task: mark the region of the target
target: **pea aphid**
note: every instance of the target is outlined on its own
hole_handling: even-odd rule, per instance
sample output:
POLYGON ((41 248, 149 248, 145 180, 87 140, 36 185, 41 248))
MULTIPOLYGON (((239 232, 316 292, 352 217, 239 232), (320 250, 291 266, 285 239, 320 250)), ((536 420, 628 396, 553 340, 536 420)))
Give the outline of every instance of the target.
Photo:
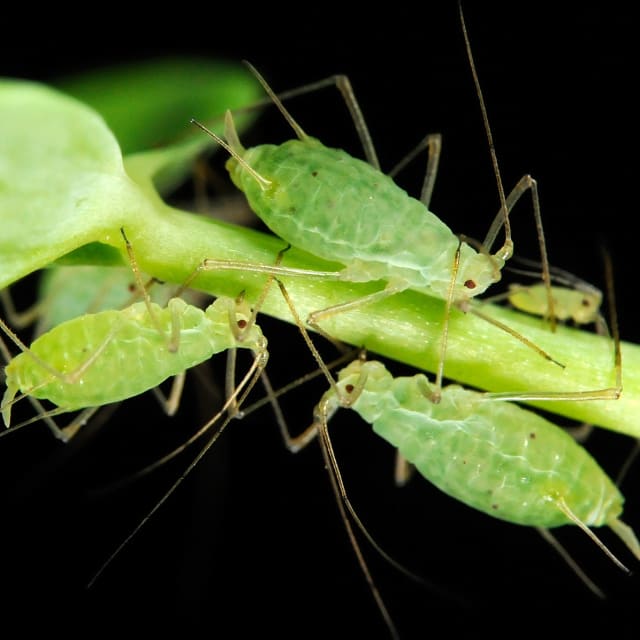
MULTIPOLYGON (((592 284, 565 270, 554 266, 549 266, 549 274, 551 284, 549 290, 553 304, 550 309, 546 284, 541 280, 532 284, 510 283, 506 292, 484 299, 485 303, 506 300, 514 307, 521 311, 548 319, 552 312, 556 321, 569 322, 581 326, 593 324, 598 335, 608 335, 607 323, 601 311, 603 292, 592 284)), ((540 262, 514 256, 516 262, 523 264, 525 268, 507 267, 510 272, 531 277, 540 278, 540 262)), ((603 251, 607 289, 611 297, 613 290, 613 271, 609 254, 603 251)))
MULTIPOLYGON (((508 213, 527 190, 532 194, 543 264, 546 265, 546 252, 538 201, 536 181, 526 175, 506 198, 503 193, 497 163, 492 155, 500 192, 502 207, 483 245, 457 236, 421 201, 413 199, 375 166, 354 158, 342 150, 329 148, 302 130, 258 73, 254 71, 299 138, 279 145, 261 145, 247 150, 241 145, 229 113, 226 127, 227 147, 232 156, 227 164, 232 180, 245 194, 251 207, 272 231, 294 246, 327 260, 343 264, 341 271, 306 271, 306 275, 353 282, 387 281, 383 289, 369 295, 313 312, 307 320, 316 329, 322 319, 410 289, 444 300, 446 309, 436 383, 440 387, 443 375, 450 307, 473 312, 507 331, 552 361, 551 356, 519 334, 484 314, 470 302, 501 278, 501 271, 513 251, 508 213), (502 225, 506 236, 504 244, 493 253, 489 252, 502 225)), ((439 144, 429 144, 430 160, 427 173, 433 182, 439 144)), ((263 272, 294 276, 301 274, 294 270, 262 268, 263 272)), ((210 260, 211 268, 244 268, 240 265, 221 265, 210 260)), ((353 102, 352 113, 361 114, 358 106, 353 102)), ((357 130, 367 132, 362 119, 357 130)), ((422 190, 428 200, 431 187, 422 190)), ((484 106, 472 65, 483 111, 484 106)), ((351 91, 346 92, 355 102, 351 91)))
POLYGON ((375 432, 388 441, 430 482, 449 495, 472 507, 492 516, 512 523, 541 528, 576 525, 586 532, 617 564, 621 564, 596 537, 589 527, 609 526, 623 541, 636 557, 640 560, 640 546, 631 528, 620 520, 624 500, 617 487, 585 449, 564 431, 537 414, 493 394, 476 392, 454 385, 443 387, 439 404, 429 400, 435 388, 423 374, 394 378, 380 362, 356 360, 340 372, 337 385, 339 393, 332 389, 326 392, 316 409, 314 423, 309 429, 325 431, 330 417, 341 407, 351 408, 372 425, 375 432))
MULTIPOLYGON (((205 311, 189 305, 179 298, 173 298, 165 309, 152 302, 152 310, 159 324, 167 333, 176 332, 179 337, 179 347, 174 351, 167 350, 164 338, 149 319, 145 303, 136 303, 121 311, 111 310, 85 315, 62 324, 37 339, 28 350, 14 358, 5 369, 7 387, 2 404, 3 419, 7 427, 10 422, 11 405, 17 392, 54 402, 64 412, 116 402, 139 394, 156 386, 169 377, 174 376, 217 353, 235 347, 237 341, 229 320, 233 314, 243 324, 250 315, 229 299, 219 298, 205 311), (166 360, 157 354, 167 354, 166 360), (101 366, 94 366, 98 360, 101 366)), ((265 352, 264 339, 257 327, 248 337, 237 345, 265 352)))
MULTIPOLYGON (((1 319, 0 328, 23 350, 5 367, 6 389, 0 407, 5 425, 9 427, 12 404, 24 396, 48 400, 58 406, 49 415, 96 407, 126 399, 155 388, 169 377, 183 375, 186 370, 220 352, 238 347, 251 349, 256 356, 250 373, 254 381, 267 364, 266 340, 253 320, 253 313, 242 299, 217 298, 205 311, 178 298, 172 298, 164 308, 148 300, 145 290, 145 300, 120 310, 107 310, 74 318, 55 327, 35 340, 29 348, 25 346, 1 319)), ((82 422, 73 421, 64 432, 71 436, 82 422)), ((125 236, 125 242, 137 278, 138 274, 131 247, 125 236)), ((225 409, 233 404, 241 388, 228 399, 225 409)), ((172 409, 178 399, 173 393, 168 402, 172 409)))

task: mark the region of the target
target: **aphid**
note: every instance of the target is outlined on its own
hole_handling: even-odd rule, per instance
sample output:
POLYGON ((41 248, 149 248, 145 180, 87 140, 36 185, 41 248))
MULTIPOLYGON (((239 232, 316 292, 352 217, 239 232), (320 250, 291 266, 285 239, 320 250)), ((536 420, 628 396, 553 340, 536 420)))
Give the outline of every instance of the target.
MULTIPOLYGON (((577 324, 584 325, 594 323, 598 324, 601 320, 600 309, 603 294, 595 288, 587 291, 552 285, 551 292, 554 303, 554 311, 556 319, 562 321, 571 320, 577 324)), ((508 301, 518 309, 534 315, 548 317, 547 290, 542 283, 531 285, 509 284, 508 301)))
MULTIPOLYGON (((1 319, 0 327, 23 351, 5 367, 6 389, 0 406, 5 426, 9 426, 16 394, 47 400, 58 406, 49 415, 96 407, 126 399, 154 388, 169 377, 181 375, 188 369, 218 353, 238 347, 252 349, 256 355, 248 376, 227 401, 224 411, 235 401, 242 388, 252 379, 250 387, 267 364, 266 340, 253 320, 252 312, 242 299, 219 298, 204 311, 178 298, 172 298, 164 308, 145 298, 145 302, 136 303, 122 310, 107 310, 74 318, 55 327, 35 340, 28 349, 1 319)), ((80 425, 75 421, 65 431, 71 436, 80 425)), ((125 237, 134 272, 138 275, 131 248, 125 237)))
POLYGON ((5 369, 7 389, 3 397, 2 410, 5 426, 9 425, 13 399, 17 392, 53 402, 59 407, 58 413, 111 403, 140 394, 219 352, 238 346, 254 349, 264 360, 267 346, 259 328, 253 329, 240 342, 238 330, 250 317, 250 311, 230 299, 220 297, 204 311, 188 304, 180 298, 172 298, 165 309, 152 302, 151 311, 163 333, 159 333, 156 324, 150 320, 148 307, 143 303, 136 303, 122 310, 110 310, 78 317, 60 325, 37 339, 29 349, 15 357, 5 369), (175 348, 167 348, 166 335, 176 336, 178 342, 175 348), (101 366, 94 366, 98 360, 101 366))
POLYGON ((356 360, 340 371, 337 387, 326 392, 316 409, 311 432, 320 431, 330 448, 326 431, 328 419, 341 407, 351 408, 372 425, 375 432, 393 445, 429 481, 450 496, 493 517, 517 524, 545 529, 566 525, 577 525, 590 536, 617 565, 623 566, 595 535, 589 527, 609 526, 640 561, 640 545, 632 529, 620 520, 624 500, 616 486, 585 449, 564 431, 537 414, 505 400, 503 396, 472 391, 454 384, 443 388, 439 404, 432 401, 435 388, 423 374, 394 378, 380 362, 356 360))
MULTIPOLYGON (((551 282, 550 291, 553 302, 553 309, 549 308, 546 285, 541 281, 528 285, 515 283, 510 285, 507 292, 482 300, 487 303, 507 299, 512 306, 521 311, 546 318, 553 312, 556 320, 563 322, 572 322, 577 325, 585 325, 594 324, 596 331, 599 335, 608 335, 607 324, 601 312, 603 297, 602 290, 565 270, 550 265, 549 272, 551 282)), ((527 266, 527 270, 510 266, 508 271, 527 276, 540 276, 540 263, 517 256, 516 261, 527 266)), ((607 285, 610 293, 612 289, 612 270, 610 256, 604 252, 607 285)))
MULTIPOLYGON (((226 122, 227 149, 233 154, 226 164, 232 180, 245 194, 251 207, 272 231, 296 247, 325 259, 345 265, 340 271, 305 271, 304 275, 354 282, 386 281, 384 288, 367 296, 313 312, 307 320, 317 330, 322 319, 410 289, 444 300, 447 304, 436 383, 440 387, 443 375, 450 307, 454 306, 465 312, 471 311, 516 336, 549 360, 554 359, 525 338, 471 305, 472 300, 501 278, 501 270, 514 251, 508 213, 527 190, 531 192, 543 263, 547 264, 536 182, 529 176, 524 176, 508 197, 504 196, 486 115, 485 120, 502 206, 483 244, 456 235, 420 201, 413 199, 375 166, 354 158, 342 150, 325 147, 320 141, 307 135, 288 112, 258 73, 254 72, 299 138, 279 145, 261 145, 247 150, 241 145, 229 113, 226 122), (502 225, 506 236, 503 245, 491 255, 490 250, 502 225)), ((341 87, 349 102, 365 141, 370 138, 347 79, 341 78, 341 87)), ((430 158, 427 175, 434 180, 439 144, 429 144, 430 158)), ((255 270, 281 275, 301 275, 298 271, 255 266, 255 270)), ((483 112, 485 108, 470 53, 470 45, 462 22, 470 61, 483 112)), ((211 268, 249 268, 245 265, 206 261, 211 268)), ((428 201, 431 188, 423 189, 428 201)))

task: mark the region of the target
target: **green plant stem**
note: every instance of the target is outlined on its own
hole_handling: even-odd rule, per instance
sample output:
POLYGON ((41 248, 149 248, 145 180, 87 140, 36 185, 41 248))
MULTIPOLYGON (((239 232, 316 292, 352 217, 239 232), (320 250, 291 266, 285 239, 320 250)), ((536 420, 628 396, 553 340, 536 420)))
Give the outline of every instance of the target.
MULTIPOLYGON (((612 341, 589 332, 560 326, 554 334, 540 319, 493 305, 484 305, 481 309, 521 333, 566 366, 562 367, 548 361, 513 337, 470 313, 452 312, 444 375, 449 379, 490 391, 503 392, 572 392, 606 388, 615 385, 612 341)), ((184 213, 163 205, 162 215, 156 210, 147 224, 139 218, 126 230, 143 271, 162 279, 180 284, 185 281, 204 258, 272 265, 285 242, 265 234, 184 213)), ((331 318, 322 325, 333 336, 349 344, 366 347, 373 357, 378 354, 431 372, 435 371, 439 359, 444 309, 443 301, 412 292, 406 292, 331 318)), ((640 438, 640 345, 623 342, 623 392, 620 400, 570 401, 547 401, 534 403, 552 412, 640 438)), ((311 277, 284 277, 284 281, 302 319, 312 311, 361 296, 382 287, 383 283, 352 284, 311 277)), ((211 294, 234 296, 245 290, 248 300, 256 300, 267 279, 267 275, 228 270, 211 270, 198 275, 191 285, 211 294)), ((297 268, 338 270, 340 266, 323 262, 303 252, 292 249, 284 254, 283 265, 297 268)), ((292 323, 292 315, 275 285, 260 311, 292 323)), ((122 249, 120 234, 115 230, 104 240, 122 249)), ((300 349, 306 348, 300 339, 300 349)))

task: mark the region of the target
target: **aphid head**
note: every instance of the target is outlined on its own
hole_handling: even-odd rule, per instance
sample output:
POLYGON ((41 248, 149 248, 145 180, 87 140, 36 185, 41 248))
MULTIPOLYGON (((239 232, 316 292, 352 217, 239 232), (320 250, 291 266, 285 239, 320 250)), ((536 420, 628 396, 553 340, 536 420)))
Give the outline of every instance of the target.
POLYGON ((465 297, 470 298, 474 297, 482 293, 491 285, 501 279, 501 269, 504 263, 488 253, 478 253, 471 247, 463 242, 461 249, 460 263, 456 280, 458 288, 465 297))
POLYGON ((340 401, 343 406, 353 406, 356 402, 360 402, 358 411, 367 421, 373 421, 379 413, 379 409, 386 401, 386 392, 391 386, 393 379, 382 363, 375 361, 364 361, 359 359, 352 362, 339 373, 337 385, 341 395, 340 401))
POLYGON ((600 315, 600 309, 602 302, 602 292, 595 290, 590 292, 577 291, 576 293, 579 297, 579 301, 575 308, 573 315, 573 320, 579 324, 587 324, 596 321, 600 315))

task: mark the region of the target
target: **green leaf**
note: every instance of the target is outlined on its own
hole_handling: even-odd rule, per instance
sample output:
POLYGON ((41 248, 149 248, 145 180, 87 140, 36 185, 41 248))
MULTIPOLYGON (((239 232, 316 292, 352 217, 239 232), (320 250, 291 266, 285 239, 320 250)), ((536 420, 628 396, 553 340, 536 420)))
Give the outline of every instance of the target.
MULTIPOLYGON (((44 86, 29 82, 5 80, 0 83, 0 214, 3 224, 0 252, 2 259, 1 287, 72 252, 65 262, 80 264, 115 264, 113 252, 96 244, 79 259, 79 248, 89 243, 108 242, 123 223, 130 220, 127 211, 142 224, 145 211, 161 203, 156 191, 167 192, 190 172, 195 156, 216 144, 188 122, 193 115, 206 118, 222 114, 227 106, 240 106, 257 100, 261 90, 249 71, 238 65, 199 61, 175 60, 141 64, 115 68, 101 74, 78 77, 65 83, 68 90, 89 97, 116 126, 128 147, 140 152, 126 158, 126 172, 118 144, 103 119, 86 105, 44 86), (179 131, 188 133, 173 146, 143 151, 158 135, 158 121, 162 127, 163 137, 173 137, 179 131), (138 131, 150 129, 154 133, 142 135, 138 131)), ((248 126, 254 117, 244 115, 239 126, 248 126)), ((219 118, 213 128, 221 129, 219 118)))
POLYGON ((187 137, 202 142, 204 136, 189 124, 191 117, 204 121, 223 114, 225 110, 250 105, 264 95, 247 69, 235 63, 206 59, 172 58, 152 60, 110 67, 61 79, 56 82, 56 86, 90 106, 100 113, 120 143, 123 155, 150 149, 187 137))
MULTIPOLYGON (((218 150, 217 144, 189 122, 193 118, 207 122, 212 130, 221 135, 224 111, 254 104, 263 96, 263 89, 246 67, 230 62, 190 58, 163 58, 118 65, 87 73, 78 74, 58 80, 57 86, 93 108, 103 117, 120 144, 128 175, 148 192, 150 197, 171 192, 193 169, 194 159, 207 149, 218 150)), ((236 122, 242 132, 256 120, 258 110, 238 114, 236 122)))
POLYGON ((0 83, 0 216, 3 232, 0 237, 0 255, 2 259, 1 287, 47 265, 62 255, 90 242, 109 240, 113 229, 126 222, 131 213, 144 212, 149 205, 136 186, 125 173, 118 143, 100 116, 80 102, 48 88, 29 82, 5 80, 0 83))

